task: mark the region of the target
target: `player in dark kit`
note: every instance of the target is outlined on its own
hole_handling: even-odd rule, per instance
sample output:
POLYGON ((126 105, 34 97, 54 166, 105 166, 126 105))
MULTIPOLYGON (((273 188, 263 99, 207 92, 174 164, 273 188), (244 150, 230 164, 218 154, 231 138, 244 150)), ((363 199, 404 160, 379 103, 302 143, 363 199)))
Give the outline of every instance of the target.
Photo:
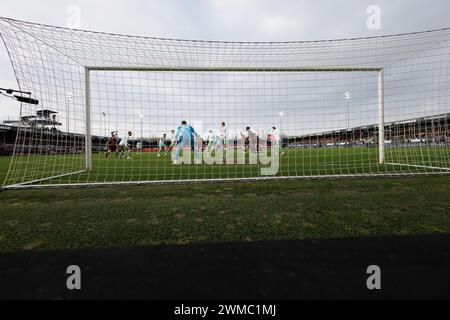
POLYGON ((118 140, 115 134, 113 132, 111 136, 108 140, 106 144, 106 149, 105 158, 108 158, 109 154, 112 152, 116 153, 116 158, 118 158, 119 151, 118 144, 118 140))

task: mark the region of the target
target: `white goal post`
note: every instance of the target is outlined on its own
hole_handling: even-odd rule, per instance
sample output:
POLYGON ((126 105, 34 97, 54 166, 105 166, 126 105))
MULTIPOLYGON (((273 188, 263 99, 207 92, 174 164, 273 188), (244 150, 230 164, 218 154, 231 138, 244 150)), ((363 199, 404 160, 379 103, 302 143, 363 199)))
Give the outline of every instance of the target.
POLYGON ((86 98, 86 123, 85 125, 86 131, 85 135, 86 139, 86 170, 92 170, 92 150, 91 127, 91 114, 90 75, 90 71, 134 71, 157 72, 298 72, 302 73, 307 72, 377 72, 378 76, 378 129, 379 150, 378 154, 379 158, 379 164, 385 164, 384 138, 384 72, 382 67, 345 67, 321 68, 319 67, 311 68, 228 68, 206 69, 208 68, 153 68, 131 67, 100 67, 90 66, 85 68, 86 98))
POLYGON ((0 36, 9 55, 19 89, 32 93, 39 105, 22 104, 13 119, 0 113, 0 155, 10 163, 2 186, 6 189, 168 183, 180 183, 290 179, 450 175, 450 29, 366 38, 314 41, 268 42, 231 42, 170 39, 113 34, 56 27, 0 17, 0 36))

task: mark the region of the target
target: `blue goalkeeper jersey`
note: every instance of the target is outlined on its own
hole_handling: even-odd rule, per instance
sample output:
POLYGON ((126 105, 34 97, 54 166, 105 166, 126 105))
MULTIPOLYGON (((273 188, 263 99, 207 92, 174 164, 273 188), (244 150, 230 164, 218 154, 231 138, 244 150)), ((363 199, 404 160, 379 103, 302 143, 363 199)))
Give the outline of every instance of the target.
POLYGON ((176 136, 177 140, 179 143, 183 141, 189 141, 193 142, 194 140, 195 134, 195 130, 192 126, 188 125, 182 125, 177 128, 176 136))

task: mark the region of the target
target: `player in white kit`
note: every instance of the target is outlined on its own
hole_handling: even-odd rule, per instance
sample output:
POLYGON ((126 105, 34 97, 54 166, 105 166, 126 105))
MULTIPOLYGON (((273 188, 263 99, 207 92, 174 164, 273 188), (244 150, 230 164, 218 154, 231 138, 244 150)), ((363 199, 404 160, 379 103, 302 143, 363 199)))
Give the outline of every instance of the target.
POLYGON ((208 140, 208 150, 207 148, 208 153, 211 153, 213 151, 217 152, 217 148, 220 143, 220 137, 216 134, 215 134, 213 130, 209 130, 208 140))
POLYGON ((272 139, 271 143, 272 142, 274 146, 278 151, 276 151, 276 155, 280 154, 279 153, 280 150, 281 152, 281 156, 284 156, 284 152, 282 150, 282 140, 280 132, 276 127, 273 127, 271 133, 272 139))
POLYGON ((120 152, 119 158, 121 159, 125 157, 126 157, 127 161, 131 159, 130 154, 130 150, 128 142, 132 135, 132 133, 133 132, 129 131, 127 136, 125 136, 121 137, 119 144, 119 148, 120 152))
POLYGON ((228 145, 228 130, 225 122, 222 122, 219 131, 219 139, 217 147, 217 150, 221 150, 221 151, 225 150, 224 158, 225 157, 227 157, 226 150, 226 149, 228 145))

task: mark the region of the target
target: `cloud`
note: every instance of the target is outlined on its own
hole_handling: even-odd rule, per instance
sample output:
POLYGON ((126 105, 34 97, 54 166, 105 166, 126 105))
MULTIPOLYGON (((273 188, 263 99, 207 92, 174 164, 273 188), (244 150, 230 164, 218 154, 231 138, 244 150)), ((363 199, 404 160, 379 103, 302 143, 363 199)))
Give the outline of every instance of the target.
POLYGON ((298 30, 299 26, 298 20, 286 18, 278 16, 267 16, 263 21, 261 26, 264 31, 272 36, 278 36, 282 37, 283 34, 290 34, 298 30))
MULTIPOLYGON (((443 12, 449 12, 450 2, 446 0, 434 0, 432 7, 427 0, 379 0, 375 2, 371 0, 323 0, 319 1, 301 0, 140 0, 40 0, 16 0, 11 2, 4 1, 0 2, 1 15, 19 19, 62 26, 66 26, 67 16, 67 8, 71 5, 80 6, 82 16, 80 27, 91 30, 151 36, 194 39, 246 41, 269 41, 310 40, 367 36, 415 31, 445 27, 449 27, 448 18, 443 12), (382 28, 379 32, 366 29, 366 8, 373 4, 379 5, 382 10, 382 28)), ((16 87, 15 78, 4 47, 0 44, 0 87, 11 86, 16 87)), ((18 105, 0 97, 0 121, 17 113, 18 105)))

